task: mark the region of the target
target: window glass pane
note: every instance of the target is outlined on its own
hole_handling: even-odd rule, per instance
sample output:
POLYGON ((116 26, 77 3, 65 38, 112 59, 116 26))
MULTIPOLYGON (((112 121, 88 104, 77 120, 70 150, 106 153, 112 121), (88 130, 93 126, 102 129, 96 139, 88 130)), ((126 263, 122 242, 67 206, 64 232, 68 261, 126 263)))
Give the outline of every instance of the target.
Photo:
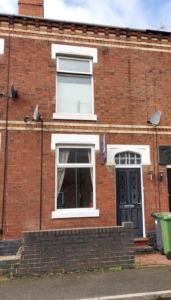
POLYGON ((57 192, 58 190, 57 197, 57 208, 63 209, 76 208, 84 208, 93 207, 93 169, 91 168, 58 168, 57 173, 57 192))
POLYGON ((71 59, 63 58, 59 58, 59 68, 57 68, 61 71, 72 72, 78 73, 81 72, 90 73, 90 61, 88 60, 71 59))
POLYGON ((84 149, 64 148, 60 148, 59 151, 59 163, 91 163, 91 149, 84 149))
POLYGON ((115 163, 118 164, 119 164, 119 157, 115 157, 115 163))
POLYGON ((57 96, 57 109, 59 113, 66 113, 71 114, 76 113, 91 114, 92 112, 92 92, 91 81, 91 77, 76 76, 58 75, 57 96))
POLYGON ((139 154, 131 152, 120 152, 122 153, 118 153, 115 157, 115 163, 118 164, 123 164, 127 165, 128 164, 132 165, 137 164, 141 164, 141 156, 139 154))
POLYGON ((135 164, 136 163, 134 158, 131 158, 130 160, 130 164, 135 164))
POLYGON ((141 158, 137 158, 136 164, 141 164, 141 158))
POLYGON ((125 159, 126 158, 121 158, 120 160, 120 164, 126 164, 125 159))

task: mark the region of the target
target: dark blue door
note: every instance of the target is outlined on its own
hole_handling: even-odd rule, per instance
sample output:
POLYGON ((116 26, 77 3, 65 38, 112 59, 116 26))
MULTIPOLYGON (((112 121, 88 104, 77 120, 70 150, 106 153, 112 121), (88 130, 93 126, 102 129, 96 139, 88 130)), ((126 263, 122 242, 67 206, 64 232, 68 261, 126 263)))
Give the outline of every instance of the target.
POLYGON ((140 169, 138 168, 116 168, 116 184, 117 206, 117 224, 120 225, 124 222, 132 221, 134 226, 134 233, 135 237, 142 237, 143 235, 142 216, 142 210, 141 187, 141 182, 140 169))

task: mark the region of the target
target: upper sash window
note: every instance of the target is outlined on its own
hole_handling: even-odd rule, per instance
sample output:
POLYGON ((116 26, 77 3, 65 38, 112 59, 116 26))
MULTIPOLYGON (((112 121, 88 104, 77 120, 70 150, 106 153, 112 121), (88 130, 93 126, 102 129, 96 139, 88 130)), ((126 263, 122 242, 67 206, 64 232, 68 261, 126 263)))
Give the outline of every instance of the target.
POLYGON ((58 57, 57 60, 57 113, 64 114, 76 114, 74 115, 80 114, 91 115, 93 112, 93 88, 92 65, 92 60, 88 59, 69 58, 63 57, 58 57))
POLYGON ((56 59, 57 63, 56 90, 56 110, 52 117, 55 119, 86 120, 95 121, 98 119, 94 112, 94 91, 93 68, 95 63, 97 63, 97 48, 81 47, 68 45, 52 44, 52 58, 56 59))

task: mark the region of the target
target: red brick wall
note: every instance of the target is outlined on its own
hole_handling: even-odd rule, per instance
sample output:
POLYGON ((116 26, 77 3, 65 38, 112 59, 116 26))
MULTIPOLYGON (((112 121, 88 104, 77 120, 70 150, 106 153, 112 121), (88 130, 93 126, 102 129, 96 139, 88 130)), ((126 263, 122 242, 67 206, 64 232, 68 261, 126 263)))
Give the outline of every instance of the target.
MULTIPOLYGON (((170 94, 171 90, 170 83, 170 72, 171 66, 169 61, 170 57, 169 53, 159 53, 136 50, 111 48, 106 56, 102 54, 102 47, 98 47, 98 63, 94 65, 95 106, 95 112, 99 118, 97 123, 101 124, 105 123, 112 124, 147 125, 147 120, 155 110, 161 110, 163 115, 161 121, 161 125, 168 125, 170 118, 170 94)), ((51 59, 51 43, 46 41, 17 38, 11 38, 10 73, 10 82, 14 82, 20 93, 20 99, 15 103, 10 103, 9 113, 11 118, 17 120, 22 120, 24 115, 32 112, 36 104, 40 104, 44 120, 52 120, 52 114, 55 109, 55 85, 56 61, 51 59)), ((7 60, 1 57, 1 64, 2 71, 0 76, 2 76, 1 89, 6 90, 7 82, 7 60)), ((6 38, 6 59, 8 54, 8 38, 6 38)), ((2 115, 4 111, 2 105, 0 109, 2 115)), ((63 39, 56 42, 64 43, 63 39)))
MULTIPOLYGON (((161 125, 170 125, 170 116, 171 112, 170 99, 171 92, 170 77, 171 68, 170 53, 165 53, 124 48, 108 47, 107 53, 99 44, 98 49, 98 63, 94 65, 95 105, 95 112, 98 118, 97 122, 93 123, 95 127, 70 127, 71 131, 78 129, 79 133, 84 133, 88 128, 90 132, 98 135, 99 131, 96 125, 109 124, 104 130, 107 138, 107 144, 115 144, 150 145, 152 166, 143 166, 144 193, 146 226, 148 231, 153 229, 153 221, 151 217, 152 212, 158 210, 168 210, 168 200, 166 168, 158 166, 158 154, 156 146, 156 140, 155 129, 144 129, 145 133, 141 133, 141 128, 137 129, 137 133, 124 133, 125 127, 121 128, 122 133, 111 133, 112 125, 147 125, 148 117, 157 110, 162 110, 161 125), (158 170, 164 170, 164 178, 163 182, 158 181, 158 170), (149 172, 151 171, 154 179, 150 179, 149 172)), ((29 31, 21 34, 23 36, 9 38, 5 36, 5 54, 0 57, 0 91, 8 92, 8 69, 9 71, 9 83, 14 82, 20 97, 14 102, 9 99, 9 123, 7 157, 5 209, 5 238, 19 238, 23 230, 39 230, 40 186, 40 154, 41 132, 34 130, 36 126, 13 123, 13 121, 22 121, 25 115, 32 116, 35 105, 39 104, 44 122, 53 122, 52 116, 55 109, 55 93, 56 61, 51 59, 51 47, 52 41, 45 39, 32 39, 32 35, 29 31)), ((63 122, 67 125, 59 125, 55 131, 48 130, 44 132, 43 164, 43 192, 42 229, 96 226, 112 226, 116 224, 115 168, 102 165, 98 152, 96 154, 96 177, 97 207, 100 211, 100 218, 61 219, 51 220, 51 213, 54 208, 55 190, 55 154, 51 150, 51 134, 55 132, 68 133, 67 123, 83 124, 88 122, 69 121, 63 122)), ((0 154, 0 219, 2 214, 5 144, 5 130, 1 128, 2 138, 2 144, 0 154)), ((171 145, 171 134, 163 134, 161 129, 157 138, 157 145, 171 145)), ((5 121, 7 100, 3 98, 0 103, 0 119, 5 121)), ((87 39, 85 44, 79 40, 78 46, 95 46, 87 39)), ((56 43, 65 43, 65 36, 56 38, 56 43)))
POLYGON ((45 0, 18 0, 19 11, 19 15, 31 16, 38 17, 43 17, 44 13, 44 7, 43 9, 44 1, 45 0))

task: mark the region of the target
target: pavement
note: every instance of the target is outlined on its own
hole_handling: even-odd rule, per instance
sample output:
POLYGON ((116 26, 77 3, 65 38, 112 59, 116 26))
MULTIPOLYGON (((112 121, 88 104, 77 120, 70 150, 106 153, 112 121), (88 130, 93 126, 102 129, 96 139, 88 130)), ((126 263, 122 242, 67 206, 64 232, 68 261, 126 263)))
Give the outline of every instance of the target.
POLYGON ((171 299, 171 266, 168 266, 162 267, 152 267, 136 269, 116 271, 116 270, 105 272, 93 272, 75 273, 49 276, 26 278, 21 278, 10 280, 0 280, 0 299, 7 300, 83 300, 101 300, 124 299, 132 299, 136 300, 143 299, 171 299))

